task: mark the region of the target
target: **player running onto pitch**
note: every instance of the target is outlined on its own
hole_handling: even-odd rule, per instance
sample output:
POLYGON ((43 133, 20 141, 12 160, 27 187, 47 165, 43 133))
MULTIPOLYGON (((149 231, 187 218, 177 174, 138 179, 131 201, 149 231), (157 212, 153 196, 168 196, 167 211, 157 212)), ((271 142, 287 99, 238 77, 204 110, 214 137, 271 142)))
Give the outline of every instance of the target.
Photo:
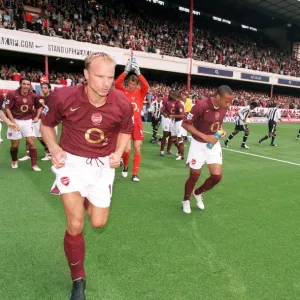
MULTIPOLYGON (((187 164, 190 169, 190 174, 185 186, 184 198, 182 202, 184 213, 191 214, 190 197, 192 193, 196 200, 198 208, 202 210, 204 209, 202 194, 212 188, 222 180, 222 152, 219 140, 214 134, 222 129, 223 120, 226 114, 226 109, 231 105, 233 97, 231 89, 227 86, 223 85, 218 88, 215 96, 198 102, 193 107, 190 113, 185 118, 182 125, 186 130, 192 134, 192 138, 187 160, 187 164), (207 164, 210 172, 210 177, 198 188, 194 191, 194 187, 200 176, 202 167, 205 163, 207 164), (214 146, 210 149, 208 144, 212 144, 214 146)), ((222 136, 223 138, 226 134, 223 130, 222 136)))
POLYGON ((251 111, 255 108, 255 104, 253 103, 251 103, 251 104, 243 108, 238 111, 238 119, 237 119, 234 131, 231 133, 225 141, 224 143, 227 148, 228 146, 228 144, 231 139, 241 131, 244 131, 244 134, 242 142, 241 147, 245 149, 249 149, 249 148, 246 144, 250 132, 247 123, 247 119, 249 118, 251 111))
MULTIPOLYGON (((136 182, 140 181, 138 174, 141 161, 141 146, 144 139, 143 129, 142 124, 141 113, 143 109, 143 102, 146 96, 149 87, 148 83, 144 77, 141 73, 140 69, 137 63, 131 63, 131 60, 129 59, 124 71, 115 81, 115 87, 120 90, 124 92, 127 97, 133 108, 134 127, 134 131, 132 135, 133 144, 134 148, 134 154, 132 176, 132 180, 136 182), (130 75, 128 79, 128 86, 126 89, 123 85, 125 79, 128 74, 132 69, 136 75, 130 75), (137 86, 140 84, 140 88, 137 86)), ((124 152, 122 157, 123 161, 123 165, 122 176, 127 178, 128 174, 128 169, 131 147, 131 141, 129 141, 127 146, 124 152)))
POLYGON ((71 273, 73 287, 70 300, 86 300, 85 293, 86 278, 84 266, 85 254, 85 244, 83 235, 84 221, 84 199, 87 198, 85 206, 93 228, 103 228, 107 222, 112 194, 115 172, 115 168, 119 167, 122 154, 133 132, 132 107, 123 93, 115 89, 111 89, 114 80, 115 70, 115 62, 110 55, 101 52, 89 55, 85 60, 84 74, 87 84, 71 87, 64 87, 56 90, 48 97, 48 111, 43 111, 41 130, 43 138, 49 148, 54 166, 52 168, 56 176, 52 191, 61 194, 67 222, 67 226, 64 238, 64 249, 71 273), (62 121, 62 132, 59 145, 56 140, 55 127, 62 121))

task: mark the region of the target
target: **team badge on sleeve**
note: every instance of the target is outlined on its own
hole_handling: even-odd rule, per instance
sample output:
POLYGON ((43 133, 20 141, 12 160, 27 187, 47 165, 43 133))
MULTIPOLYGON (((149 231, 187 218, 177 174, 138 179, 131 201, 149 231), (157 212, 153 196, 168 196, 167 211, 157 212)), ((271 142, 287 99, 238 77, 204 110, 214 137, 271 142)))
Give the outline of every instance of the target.
POLYGON ((192 113, 188 113, 187 118, 187 120, 192 120, 193 118, 193 114, 192 113))
POLYGON ((49 110, 48 106, 45 106, 42 112, 42 114, 46 115, 47 114, 49 110))

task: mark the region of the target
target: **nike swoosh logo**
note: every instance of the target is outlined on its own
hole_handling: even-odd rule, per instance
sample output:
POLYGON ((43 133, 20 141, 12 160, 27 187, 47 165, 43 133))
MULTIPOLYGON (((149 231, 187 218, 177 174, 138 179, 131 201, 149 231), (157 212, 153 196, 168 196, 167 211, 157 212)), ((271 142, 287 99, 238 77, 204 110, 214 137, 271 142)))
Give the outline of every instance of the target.
POLYGON ((71 112, 78 111, 76 110, 80 109, 80 107, 73 109, 71 106, 70 110, 71 112))
POLYGON ((74 264, 72 263, 71 262, 71 266, 75 266, 81 262, 82 261, 78 261, 78 262, 74 264))

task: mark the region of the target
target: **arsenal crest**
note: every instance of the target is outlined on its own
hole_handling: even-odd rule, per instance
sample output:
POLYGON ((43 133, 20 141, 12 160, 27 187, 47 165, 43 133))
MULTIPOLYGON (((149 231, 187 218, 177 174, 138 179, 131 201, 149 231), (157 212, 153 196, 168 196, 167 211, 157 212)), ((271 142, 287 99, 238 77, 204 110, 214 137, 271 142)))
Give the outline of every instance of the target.
POLYGON ((220 116, 219 112, 216 112, 215 115, 215 119, 218 120, 219 120, 220 116))
POLYGON ((102 121, 102 115, 99 113, 94 113, 91 117, 91 118, 93 125, 100 125, 100 124, 102 121))
POLYGON ((23 98, 23 103, 27 103, 27 99, 25 98, 23 98))

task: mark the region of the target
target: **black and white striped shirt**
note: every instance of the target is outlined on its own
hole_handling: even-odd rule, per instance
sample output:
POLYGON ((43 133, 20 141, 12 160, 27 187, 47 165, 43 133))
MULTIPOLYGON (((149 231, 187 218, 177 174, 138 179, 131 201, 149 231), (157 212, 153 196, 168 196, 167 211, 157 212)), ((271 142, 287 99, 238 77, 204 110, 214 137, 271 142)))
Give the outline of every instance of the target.
POLYGON ((152 114, 157 116, 159 119, 161 115, 161 109, 163 105, 163 101, 158 102, 157 100, 156 100, 152 102, 150 108, 150 110, 152 114))
POLYGON ((277 121, 280 120, 281 118, 281 111, 277 108, 271 108, 268 113, 268 117, 267 115, 269 121, 279 122, 277 121))
POLYGON ((245 120, 249 117, 251 110, 249 105, 243 108, 238 111, 238 118, 236 122, 237 125, 244 125, 244 120, 245 120))

